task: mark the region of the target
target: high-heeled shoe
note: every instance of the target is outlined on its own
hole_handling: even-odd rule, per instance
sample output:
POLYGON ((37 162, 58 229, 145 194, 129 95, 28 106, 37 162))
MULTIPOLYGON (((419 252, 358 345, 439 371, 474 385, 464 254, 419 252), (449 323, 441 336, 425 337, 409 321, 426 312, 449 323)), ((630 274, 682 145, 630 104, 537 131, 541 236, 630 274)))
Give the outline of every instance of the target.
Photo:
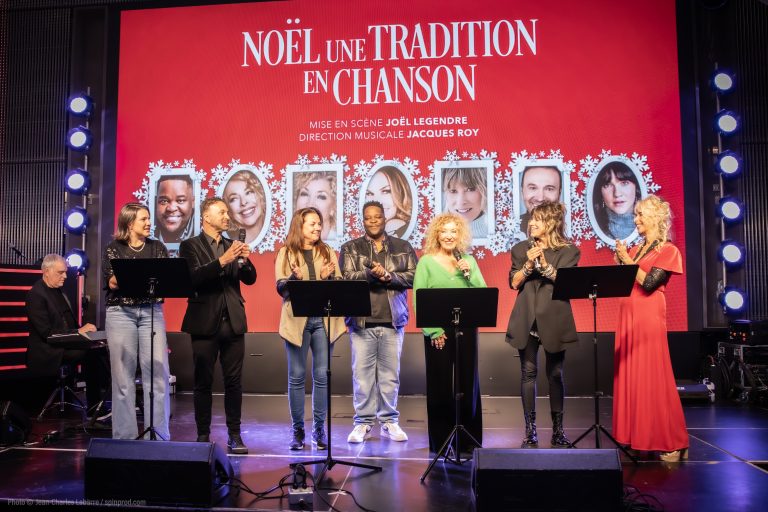
POLYGON ((682 460, 688 460, 688 448, 682 448, 684 449, 667 452, 661 452, 659 455, 660 460, 667 462, 679 462, 682 460))

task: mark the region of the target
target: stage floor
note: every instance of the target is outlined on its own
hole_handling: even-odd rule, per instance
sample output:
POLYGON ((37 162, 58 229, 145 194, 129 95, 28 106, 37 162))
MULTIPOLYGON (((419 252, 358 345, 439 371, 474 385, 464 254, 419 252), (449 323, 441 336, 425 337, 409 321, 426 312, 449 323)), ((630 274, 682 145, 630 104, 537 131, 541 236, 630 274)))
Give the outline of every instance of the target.
MULTIPOLYGON (((623 483, 646 495, 652 510, 685 511, 765 511, 768 501, 768 408, 730 403, 685 403, 684 408, 690 436, 690 459, 677 464, 642 459, 637 465, 623 458, 623 483)), ((396 442, 380 437, 378 426, 372 431, 375 436, 361 444, 348 444, 345 440, 352 427, 352 405, 350 396, 333 396, 332 442, 333 458, 382 466, 380 474, 337 464, 328 474, 320 487, 346 491, 320 491, 326 503, 315 497, 314 510, 358 510, 350 494, 365 508, 380 511, 474 511, 471 487, 471 462, 459 466, 440 460, 422 485, 420 476, 430 461, 426 431, 426 407, 424 396, 405 396, 400 399, 401 425, 409 436, 408 442, 396 442)), ((58 504, 77 503, 84 498, 84 456, 91 437, 109 437, 109 431, 83 431, 75 415, 35 421, 27 446, 2 449, 0 455, 0 503, 14 507, 27 502, 58 504), (42 438, 46 431, 66 429, 57 439, 44 444, 42 438)), ((251 452, 245 456, 229 456, 236 474, 252 491, 262 492, 277 484, 281 477, 290 474, 289 463, 325 458, 327 452, 308 445, 304 452, 289 452, 290 430, 286 395, 245 395, 243 406, 243 438, 251 452)), ((483 397, 484 448, 518 448, 524 431, 519 397, 483 397)), ((196 438, 191 394, 178 393, 172 399, 171 433, 174 441, 192 441, 196 438)), ((565 424, 569 438, 574 439, 593 424, 593 398, 567 398, 565 424)), ((227 497, 216 507, 257 510, 290 510, 288 499, 259 499, 242 492, 227 497)), ((222 396, 215 395, 211 440, 224 446, 226 439, 222 396)), ((538 401, 540 439, 545 447, 551 434, 547 398, 538 401)), ((601 401, 601 423, 610 427, 611 398, 601 401)), ((579 443, 579 448, 594 448, 594 433, 579 443)), ((604 436, 602 448, 613 447, 604 436)), ((307 417, 311 416, 311 407, 307 396, 307 417)))

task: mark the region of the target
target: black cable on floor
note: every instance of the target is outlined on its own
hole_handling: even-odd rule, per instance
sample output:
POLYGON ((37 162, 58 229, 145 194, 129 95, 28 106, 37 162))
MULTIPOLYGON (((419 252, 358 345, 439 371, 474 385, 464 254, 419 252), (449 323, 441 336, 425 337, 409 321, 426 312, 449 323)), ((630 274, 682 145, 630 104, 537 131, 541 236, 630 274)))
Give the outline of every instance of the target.
POLYGON ((665 510, 663 505, 658 498, 649 494, 641 493, 636 487, 629 485, 624 485, 623 510, 630 512, 662 512, 665 510))

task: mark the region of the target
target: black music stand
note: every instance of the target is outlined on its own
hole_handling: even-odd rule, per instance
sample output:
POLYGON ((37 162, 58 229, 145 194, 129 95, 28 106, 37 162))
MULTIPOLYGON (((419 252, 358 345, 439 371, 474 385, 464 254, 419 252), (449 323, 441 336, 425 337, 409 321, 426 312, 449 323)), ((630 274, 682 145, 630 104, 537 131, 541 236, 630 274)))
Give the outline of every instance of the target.
POLYGON ((595 423, 570 444, 574 446, 591 432, 595 432, 596 439, 595 444, 596 448, 600 449, 600 432, 604 433, 628 458, 637 464, 637 459, 626 450, 600 423, 599 415, 600 409, 599 400, 603 393, 598 387, 597 302, 597 298, 623 297, 630 296, 638 269, 638 264, 583 267, 569 267, 558 269, 552 297, 553 300, 588 299, 592 300, 593 312, 594 419, 595 423))
POLYGON ((419 289, 416 293, 417 304, 416 319, 417 327, 453 326, 455 355, 454 364, 453 387, 455 402, 454 426, 451 432, 420 478, 422 483, 442 455, 447 460, 461 466, 460 436, 463 432, 476 447, 483 447, 461 423, 460 416, 462 393, 461 393, 459 368, 460 364, 460 354, 459 345, 462 334, 461 328, 495 327, 496 323, 499 288, 436 288, 434 289, 419 289), (453 460, 448 454, 449 448, 453 453, 453 460))
POLYGON ((156 431, 154 424, 154 342, 155 335, 154 326, 154 298, 189 297, 192 293, 191 280, 187 260, 180 258, 140 258, 136 259, 114 259, 110 262, 118 283, 121 296, 135 298, 150 298, 152 306, 150 310, 151 318, 150 357, 151 361, 150 372, 150 425, 135 439, 142 439, 148 432, 151 440, 163 439, 156 431))
POLYGON ((290 468, 294 468, 299 464, 305 465, 318 464, 324 464, 315 480, 316 486, 320 483, 326 472, 338 464, 368 469, 378 472, 382 471, 381 466, 377 466, 332 459, 331 402, 331 355, 330 322, 331 317, 347 316, 352 317, 368 317, 371 313, 369 282, 362 280, 288 280, 287 287, 294 317, 325 317, 327 322, 325 328, 327 343, 327 413, 328 435, 327 458, 290 464, 290 468))

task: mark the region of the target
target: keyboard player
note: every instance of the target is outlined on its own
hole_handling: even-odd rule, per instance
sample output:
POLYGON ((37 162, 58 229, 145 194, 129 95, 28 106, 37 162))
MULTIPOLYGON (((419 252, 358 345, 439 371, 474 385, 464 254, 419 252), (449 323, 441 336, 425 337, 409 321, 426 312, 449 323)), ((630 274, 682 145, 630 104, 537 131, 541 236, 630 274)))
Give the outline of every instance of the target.
POLYGON ((57 254, 47 254, 42 261, 42 278, 33 285, 26 297, 26 310, 30 328, 27 355, 27 368, 33 376, 46 377, 56 377, 61 364, 82 365, 86 386, 86 398, 89 409, 100 402, 104 389, 108 387, 109 377, 109 366, 105 349, 68 349, 56 347, 48 342, 48 337, 53 334, 78 333, 83 334, 96 331, 96 327, 89 323, 79 326, 69 300, 63 292, 62 288, 67 277, 67 269, 65 259, 57 254))

